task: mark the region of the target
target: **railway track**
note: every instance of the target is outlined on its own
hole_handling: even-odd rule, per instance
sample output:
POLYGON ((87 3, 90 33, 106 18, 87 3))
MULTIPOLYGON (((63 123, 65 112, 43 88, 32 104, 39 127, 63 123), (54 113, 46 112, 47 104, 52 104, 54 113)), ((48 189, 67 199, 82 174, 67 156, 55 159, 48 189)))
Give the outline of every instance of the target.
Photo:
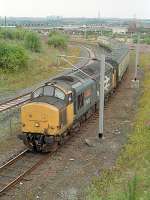
POLYGON ((31 173, 33 171, 45 161, 49 158, 50 154, 36 154, 32 152, 30 152, 26 149, 0 167, 0 196, 4 195, 5 193, 6 192, 23 179, 26 175, 31 173))
POLYGON ((11 159, 0 167, 0 197, 7 194, 6 192, 11 189, 18 183, 25 178, 25 176, 29 174, 41 165, 47 160, 56 152, 60 149, 62 145, 63 145, 75 135, 73 134, 72 134, 65 138, 64 142, 60 145, 54 145, 54 149, 49 153, 41 154, 36 152, 32 152, 28 150, 29 149, 24 150, 16 156, 11 159))
POLYGON ((29 101, 31 97, 30 98, 31 93, 27 93, 27 94, 22 95, 15 98, 7 101, 3 103, 0 104, 0 112, 6 111, 7 110, 11 108, 13 108, 17 106, 21 105, 29 101))
MULTIPOLYGON (((31 99, 31 92, 24 94, 15 98, 14 98, 2 103, 0 103, 0 112, 3 112, 15 107, 19 106, 30 101, 31 99)), ((90 48, 86 47, 83 47, 87 50, 89 57, 94 57, 95 55, 95 54, 90 48)), ((80 68, 81 68, 85 65, 86 65, 92 61, 87 60, 83 62, 80 62, 82 63, 77 66, 80 68)))

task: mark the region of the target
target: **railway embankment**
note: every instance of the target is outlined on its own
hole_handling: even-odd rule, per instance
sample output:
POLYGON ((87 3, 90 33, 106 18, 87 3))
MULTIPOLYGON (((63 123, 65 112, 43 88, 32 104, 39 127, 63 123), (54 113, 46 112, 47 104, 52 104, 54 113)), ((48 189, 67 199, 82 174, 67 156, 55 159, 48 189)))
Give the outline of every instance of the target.
POLYGON ((140 200, 138 199, 150 200, 150 186, 149 188, 150 182, 149 176, 150 166, 150 123, 150 81, 150 52, 142 52, 140 60, 140 67, 144 74, 143 80, 140 80, 140 88, 138 91, 138 101, 136 111, 133 122, 133 126, 128 136, 127 143, 123 147, 119 157, 116 162, 115 167, 103 171, 99 177, 94 178, 89 188, 88 192, 87 199, 92 200, 100 199, 107 200, 109 199, 114 200, 127 200, 132 199, 140 200))

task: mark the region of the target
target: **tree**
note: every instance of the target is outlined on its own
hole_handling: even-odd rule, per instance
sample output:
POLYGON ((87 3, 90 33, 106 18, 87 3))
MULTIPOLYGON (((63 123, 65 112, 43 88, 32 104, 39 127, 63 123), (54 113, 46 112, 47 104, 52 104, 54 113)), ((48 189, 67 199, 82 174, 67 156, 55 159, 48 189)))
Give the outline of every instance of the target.
POLYGON ((5 71, 17 71, 26 67, 27 67, 28 61, 28 57, 26 53, 25 49, 18 45, 14 45, 5 43, 6 42, 1 42, 0 45, 0 68, 5 71))
POLYGON ((32 51, 36 52, 40 52, 41 48, 41 44, 40 37, 38 36, 39 35, 33 32, 30 32, 26 34, 25 39, 25 46, 26 48, 31 50, 32 51))
POLYGON ((67 46, 68 39, 66 35, 61 34, 57 32, 53 32, 49 34, 48 44, 51 46, 55 47, 56 48, 60 48, 58 47, 64 48, 68 47, 67 46))

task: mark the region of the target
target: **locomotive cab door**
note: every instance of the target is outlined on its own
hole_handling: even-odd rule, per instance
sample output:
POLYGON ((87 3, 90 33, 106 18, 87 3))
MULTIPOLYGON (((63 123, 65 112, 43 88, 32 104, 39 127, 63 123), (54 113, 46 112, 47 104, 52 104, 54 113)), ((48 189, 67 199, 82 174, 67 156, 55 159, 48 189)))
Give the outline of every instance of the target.
POLYGON ((71 126, 73 124, 74 116, 74 107, 73 96, 73 92, 71 91, 69 92, 68 92, 67 96, 68 100, 67 111, 67 122, 68 126, 71 126))

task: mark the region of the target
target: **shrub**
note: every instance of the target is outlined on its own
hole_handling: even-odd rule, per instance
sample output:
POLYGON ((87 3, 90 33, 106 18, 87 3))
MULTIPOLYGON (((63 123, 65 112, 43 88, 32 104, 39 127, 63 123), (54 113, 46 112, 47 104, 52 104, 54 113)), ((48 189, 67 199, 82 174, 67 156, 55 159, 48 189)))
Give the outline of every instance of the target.
POLYGON ((63 48, 67 47, 67 44, 68 40, 66 36, 62 34, 55 32, 53 32, 49 34, 49 38, 48 43, 49 45, 55 47, 56 48, 60 47, 63 48))
POLYGON ((14 39, 19 40, 24 40, 25 34, 26 34, 25 30, 17 29, 8 29, 4 28, 2 29, 1 27, 0 32, 0 38, 5 39, 16 40, 14 39))
POLYGON ((15 34, 13 29, 9 29, 3 28, 4 29, 0 29, 0 38, 13 40, 14 38, 15 40, 15 34))
POLYGON ((24 30, 23 30, 18 29, 14 31, 15 37, 15 39, 20 40, 24 40, 25 38, 26 31, 24 30))
POLYGON ((27 33, 26 32, 25 41, 25 46, 26 48, 32 50, 30 51, 40 52, 41 48, 41 42, 39 37, 38 34, 31 32, 27 33))
POLYGON ((8 44, 4 42, 1 42, 0 45, 0 68, 5 71, 17 71, 26 67, 27 67, 28 59, 28 57, 26 53, 25 49, 20 46, 16 45, 8 44))

